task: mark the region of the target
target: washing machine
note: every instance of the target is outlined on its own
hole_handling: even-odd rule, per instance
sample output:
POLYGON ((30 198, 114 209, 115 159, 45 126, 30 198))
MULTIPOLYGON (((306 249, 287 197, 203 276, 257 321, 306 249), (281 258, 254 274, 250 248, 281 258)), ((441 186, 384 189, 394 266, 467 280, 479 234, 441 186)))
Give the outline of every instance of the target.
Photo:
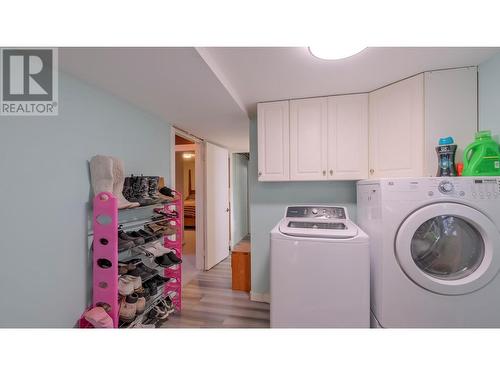
POLYGON ((360 181, 357 185, 357 223, 370 235, 371 271, 371 298, 372 326, 389 327, 500 327, 500 229, 500 178, 472 177, 461 177, 441 178, 404 178, 360 181))
POLYGON ((353 328, 370 326, 369 283, 369 261, 368 236, 351 221, 345 207, 317 205, 308 206, 291 206, 286 208, 285 215, 271 232, 270 266, 271 295, 270 320, 272 328, 353 328))

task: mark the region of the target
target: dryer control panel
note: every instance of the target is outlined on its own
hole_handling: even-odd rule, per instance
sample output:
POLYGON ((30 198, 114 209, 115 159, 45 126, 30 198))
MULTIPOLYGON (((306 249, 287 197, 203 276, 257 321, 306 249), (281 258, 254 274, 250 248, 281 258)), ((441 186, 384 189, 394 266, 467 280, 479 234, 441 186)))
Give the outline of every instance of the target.
POLYGON ((331 206, 288 206, 286 213, 286 217, 305 218, 313 218, 336 219, 347 219, 347 215, 345 207, 331 206))

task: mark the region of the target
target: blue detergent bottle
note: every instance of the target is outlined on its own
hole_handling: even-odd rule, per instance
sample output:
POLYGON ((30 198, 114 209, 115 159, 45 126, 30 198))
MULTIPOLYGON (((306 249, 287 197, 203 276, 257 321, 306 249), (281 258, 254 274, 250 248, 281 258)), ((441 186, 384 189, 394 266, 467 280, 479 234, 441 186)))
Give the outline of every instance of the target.
POLYGON ((457 147, 452 137, 439 138, 439 144, 436 148, 437 155, 438 159, 438 164, 437 177, 444 176, 457 176, 455 165, 455 155, 457 147))

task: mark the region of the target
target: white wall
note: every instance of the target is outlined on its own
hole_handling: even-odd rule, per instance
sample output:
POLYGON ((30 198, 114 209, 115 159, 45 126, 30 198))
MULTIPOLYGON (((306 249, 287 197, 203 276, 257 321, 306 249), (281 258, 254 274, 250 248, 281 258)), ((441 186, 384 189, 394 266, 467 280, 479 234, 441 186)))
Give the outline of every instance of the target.
POLYGON ((491 130, 493 135, 497 142, 500 142, 500 52, 479 66, 479 130, 491 130))
POLYGON ((65 74, 60 73, 60 100, 59 117, 0 117, 0 248, 2 256, 0 278, 0 327, 72 327, 90 301, 90 255, 87 248, 87 221, 91 196, 89 181, 88 160, 95 154, 113 155, 123 160, 127 173, 170 176, 170 126, 131 105, 65 74))

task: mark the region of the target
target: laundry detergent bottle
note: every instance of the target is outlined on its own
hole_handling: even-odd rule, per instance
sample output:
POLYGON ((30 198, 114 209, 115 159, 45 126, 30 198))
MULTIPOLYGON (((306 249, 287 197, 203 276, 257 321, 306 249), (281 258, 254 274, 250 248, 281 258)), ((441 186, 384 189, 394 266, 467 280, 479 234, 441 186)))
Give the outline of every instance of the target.
POLYGON ((463 176, 496 176, 500 175, 500 146, 496 141, 492 139, 490 131, 480 131, 476 133, 474 142, 465 148, 463 159, 464 164, 463 171, 463 176))
POLYGON ((436 176, 438 177, 443 176, 456 176, 457 174, 455 167, 455 155, 457 147, 452 137, 448 137, 439 139, 439 144, 436 148, 437 155, 438 159, 438 168, 436 176))

